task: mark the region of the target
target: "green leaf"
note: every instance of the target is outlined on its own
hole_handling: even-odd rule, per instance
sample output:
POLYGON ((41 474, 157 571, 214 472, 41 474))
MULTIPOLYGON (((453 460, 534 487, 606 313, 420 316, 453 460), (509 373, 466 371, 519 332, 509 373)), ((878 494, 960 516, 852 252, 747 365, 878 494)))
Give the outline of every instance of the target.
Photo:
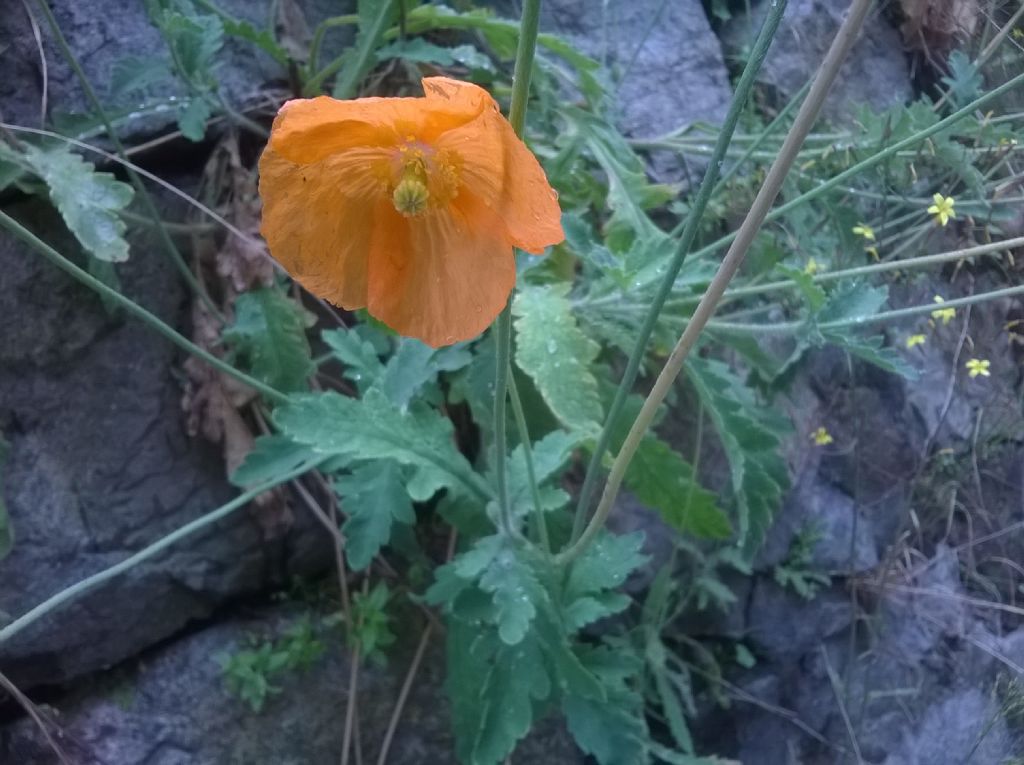
POLYGON ((9 453, 10 448, 6 440, 0 434, 0 560, 6 557, 12 548, 14 539, 9 517, 4 499, 4 491, 3 472, 9 453))
POLYGON ((133 193, 132 187, 117 180, 109 173, 96 172, 93 164, 85 161, 65 146, 43 149, 30 145, 25 148, 24 157, 32 169, 48 186, 51 199, 59 211, 68 227, 85 249, 100 260, 122 262, 128 259, 129 246, 124 237, 126 227, 118 214, 132 201, 133 193))
POLYGON ((240 487, 252 487, 266 482, 273 481, 305 464, 312 467, 323 461, 324 457, 316 454, 309 445, 298 443, 282 435, 266 435, 257 438, 253 447, 242 463, 230 476, 231 484, 240 487))
POLYGON ((564 616, 566 627, 572 631, 576 631, 599 620, 621 612, 627 608, 632 601, 630 597, 621 593, 606 593, 597 595, 588 595, 571 602, 565 609, 564 616))
POLYGON ((646 728, 636 716, 612 703, 603 703, 575 696, 568 696, 562 704, 569 730, 576 742, 584 752, 591 755, 602 765, 641 765, 645 762, 643 742, 646 736, 646 728))
POLYGON ((718 361, 691 356, 686 365, 687 374, 715 428, 729 462, 733 495, 738 512, 740 542, 748 556, 752 556, 760 544, 789 485, 786 464, 778 453, 782 438, 789 429, 789 425, 756 402, 753 394, 726 365, 718 361))
MULTIPOLYGON (((534 475, 539 487, 545 481, 556 474, 568 461, 573 451, 579 444, 579 438, 563 431, 553 431, 532 446, 534 475)), ((508 460, 507 477, 510 501, 520 512, 527 512, 533 505, 528 475, 525 452, 520 444, 510 453, 508 460)))
POLYGON ((335 98, 346 99, 355 96, 359 85, 372 68, 376 60, 375 51, 379 46, 384 33, 397 15, 397 2, 393 0, 358 0, 359 29, 353 48, 346 52, 347 61, 335 83, 333 94, 335 98))
POLYGON ((184 107, 179 109, 177 118, 178 126, 185 138, 194 142, 202 141, 205 137, 206 125, 212 114, 212 107, 205 97, 194 97, 184 107))
POLYGON ((232 36, 252 43, 269 55, 282 67, 287 67, 289 63, 289 55, 287 50, 277 42, 273 35, 268 29, 258 28, 245 20, 223 18, 223 31, 232 36))
POLYGON ((836 321, 870 317, 877 313, 885 304, 888 298, 888 289, 884 286, 873 286, 865 282, 842 282, 831 292, 815 318, 818 325, 836 321))
POLYGON ((110 94, 112 99, 117 99, 143 91, 154 85, 163 84, 171 78, 171 73, 165 61, 153 56, 127 56, 116 61, 112 68, 110 80, 110 94))
POLYGON ((437 349, 432 348, 415 339, 401 338, 395 353, 388 361, 381 376, 379 384, 381 389, 396 406, 405 409, 412 399, 426 386, 436 381, 440 373, 455 371, 468 365, 473 357, 465 346, 458 345, 437 349))
POLYGON ((909 381, 917 380, 920 375, 919 370, 908 362, 899 352, 892 348, 884 345, 885 339, 879 335, 867 337, 860 337, 844 331, 827 330, 822 332, 822 336, 827 341, 843 348, 853 355, 892 373, 900 375, 909 381))
POLYGON ((321 338, 330 348, 334 355, 346 366, 345 377, 355 382, 361 393, 378 383, 384 372, 384 367, 373 344, 362 337, 358 327, 351 329, 341 329, 322 331, 321 338))
POLYGON ((306 380, 315 371, 304 325, 305 316, 300 306, 274 288, 262 288, 239 295, 235 303, 235 322, 223 332, 224 338, 235 345, 248 360, 254 375, 278 390, 288 392, 306 389, 306 380))
POLYGON ((153 14, 153 20, 163 36, 170 50, 175 69, 180 77, 192 88, 201 92, 216 89, 217 83, 214 68, 216 57, 223 44, 224 23, 215 15, 187 15, 177 10, 165 7, 153 14))
POLYGON ((653 436, 647 436, 641 442, 625 476, 626 485, 642 503, 658 511, 667 524, 681 532, 708 539, 727 539, 733 532, 727 515, 718 507, 715 495, 700 486, 691 465, 687 462, 666 443, 653 436))
POLYGON ((590 368, 599 351, 599 346, 579 329, 567 298, 568 284, 524 288, 516 295, 512 310, 515 317, 516 343, 515 360, 520 369, 532 378, 543 399, 556 417, 569 428, 587 433, 598 433, 603 416, 597 382, 590 368))
POLYGON ((614 588, 620 586, 634 570, 647 562, 648 557, 640 552, 643 542, 643 534, 639 532, 625 535, 614 535, 603 531, 572 565, 568 577, 566 588, 567 598, 576 598, 614 588))
POLYGON ((455 490, 478 495, 487 495, 465 458, 455 447, 452 423, 433 410, 415 403, 406 413, 399 410, 379 391, 370 389, 362 399, 348 398, 333 392, 293 396, 289 402, 275 409, 274 419, 284 434, 298 442, 310 445, 320 454, 337 454, 365 460, 389 458, 424 470, 437 485, 443 485, 455 490))
POLYGON ((667 723, 673 738, 678 746, 685 752, 691 754, 693 753, 693 741, 686 720, 678 692, 673 686, 668 672, 663 669, 654 673, 655 685, 659 700, 667 723))
POLYGON ((811 311, 818 311, 826 301, 826 293, 813 279, 811 275, 801 270, 784 266, 777 266, 777 270, 781 275, 794 281, 810 307, 811 311))
POLYGON ((471 45, 462 45, 455 47, 443 47, 429 42, 422 38, 419 37, 402 41, 397 41, 376 50, 377 59, 397 58, 416 63, 428 63, 446 67, 456 64, 461 64, 472 70, 493 71, 494 65, 488 57, 471 45))
POLYGON ((415 513, 410 498, 404 487, 401 469, 393 460, 379 460, 361 465, 336 480, 335 488, 342 500, 344 510, 348 517, 343 526, 342 530, 346 538, 346 556, 352 569, 358 571, 365 569, 390 538, 394 521, 407 524, 415 523, 415 513))

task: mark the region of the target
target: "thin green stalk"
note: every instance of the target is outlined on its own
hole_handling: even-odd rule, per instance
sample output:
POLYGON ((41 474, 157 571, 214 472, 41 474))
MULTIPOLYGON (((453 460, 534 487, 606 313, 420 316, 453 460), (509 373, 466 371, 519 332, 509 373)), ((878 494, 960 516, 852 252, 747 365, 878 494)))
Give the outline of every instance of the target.
MULTIPOLYGON (((998 299, 1024 294, 1024 284, 960 298, 944 300, 941 305, 930 303, 882 312, 868 316, 857 316, 816 325, 823 330, 838 329, 892 321, 934 312, 939 308, 958 308, 998 299)), ((803 322, 794 321, 772 324, 755 324, 724 322, 716 322, 713 329, 723 332, 756 334, 760 333, 783 334, 798 331, 806 326, 803 322)))
POLYGON ((358 14, 350 14, 327 18, 316 27, 309 51, 308 71, 310 75, 318 71, 319 63, 319 54, 323 39, 328 29, 335 27, 354 25, 359 23, 359 18, 358 14))
MULTIPOLYGON (((975 246, 901 260, 889 261, 834 271, 818 273, 811 278, 814 283, 823 283, 848 278, 853 278, 891 271, 897 271, 945 263, 976 256, 997 253, 1019 247, 1024 247, 1024 236, 975 246)), ((796 288, 797 282, 790 280, 783 280, 754 286, 737 288, 727 291, 723 297, 731 299, 748 296, 758 296, 777 291, 796 288)))
POLYGON ((0 630, 0 646, 24 629, 69 601, 144 562, 181 540, 221 520, 266 491, 296 478, 309 470, 310 466, 306 465, 292 471, 277 479, 262 484, 241 494, 233 500, 179 528, 125 559, 58 592, 0 630))
POLYGON ((582 533, 597 484, 604 455, 608 448, 619 417, 636 378, 650 338, 663 306, 670 293, 683 263, 696 237, 701 219, 712 194, 721 164, 727 151, 733 134, 786 7, 788 0, 778 0, 771 8, 755 43, 750 57, 737 85, 735 95, 718 137, 713 154, 673 256, 642 325, 639 334, 589 462, 576 509, 571 542, 576 542, 582 533))
MULTIPOLYGON (((777 220, 801 205, 815 200, 859 174, 876 166, 897 153, 917 144, 949 127, 964 118, 969 116, 990 102, 1024 84, 1024 73, 1021 73, 931 126, 893 144, 874 155, 854 165, 811 190, 800 195, 772 210, 765 219, 765 223, 777 220)), ((707 245, 694 253, 695 258, 712 254, 728 246, 736 239, 738 232, 732 232, 707 245)))
POLYGON ((558 556, 558 563, 568 563, 582 553, 603 527, 610 513, 629 464, 660 407, 675 381, 689 352, 715 310, 730 281, 736 273, 777 196, 806 136, 815 122, 832 84, 855 41, 865 18, 872 5, 872 0, 854 0, 815 77, 807 97, 798 113, 781 149, 739 230, 733 243, 673 350, 644 403, 614 461, 597 509, 588 525, 576 542, 558 556))
MULTIPOLYGON (((494 327, 496 346, 495 398, 494 411, 495 467, 497 497, 504 530, 512 536, 514 529, 508 490, 506 469, 507 453, 506 412, 511 355, 511 309, 512 295, 497 318, 494 327)), ((523 5, 519 41, 513 75, 513 84, 509 121, 517 136, 522 137, 524 130, 527 105, 539 26, 540 0, 526 0, 523 5)))
POLYGON ((242 372, 184 337, 156 316, 83 270, 40 239, 4 211, 0 210, 0 225, 8 230, 16 237, 34 249, 63 271, 138 318, 182 349, 200 358, 215 368, 255 389, 272 400, 282 402, 288 399, 285 394, 242 372))
POLYGON ((367 29, 361 28, 356 38, 356 55, 351 61, 346 60, 344 55, 337 58, 308 80, 303 89, 303 93, 308 97, 319 93, 325 81, 336 72, 345 68, 335 85, 334 91, 337 98, 345 99, 354 97, 360 81, 371 62, 371 58, 388 24, 396 0, 384 0, 377 14, 367 29))
POLYGON ((526 465, 527 477, 534 509, 537 532, 542 548, 548 556, 552 552, 547 525, 535 472, 532 449, 532 445, 521 400, 518 394, 514 376, 510 371, 508 379, 509 395, 520 441, 523 448, 526 465))
MULTIPOLYGON (((163 226, 161 217, 152 199, 138 175, 130 165, 124 164, 131 182, 147 213, 157 225, 157 230, 164 249, 185 281, 200 297, 212 314, 223 320, 221 312, 205 292, 189 268, 170 235, 163 226)), ((86 96, 97 116, 101 121, 119 156, 126 160, 127 152, 81 66, 66 40, 46 0, 38 0, 38 4, 62 53, 75 73, 86 96)))

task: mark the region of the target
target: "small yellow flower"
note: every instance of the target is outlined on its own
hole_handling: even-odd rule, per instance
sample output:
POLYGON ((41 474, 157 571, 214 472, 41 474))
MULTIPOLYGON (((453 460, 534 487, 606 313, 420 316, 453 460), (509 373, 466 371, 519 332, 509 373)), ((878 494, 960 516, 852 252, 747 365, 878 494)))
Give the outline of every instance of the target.
POLYGON ((872 259, 876 262, 880 262, 880 257, 877 248, 873 246, 864 248, 866 252, 871 255, 872 259))
POLYGON ((806 274, 812 276, 821 270, 819 265, 812 256, 808 261, 803 271, 806 274))
POLYGON ((918 345, 923 345, 926 340, 926 336, 923 334, 914 334, 907 337, 906 342, 906 347, 909 349, 913 348, 918 345))
POLYGON ((873 229, 870 225, 864 223, 860 223, 852 228, 852 233, 861 236, 865 239, 871 241, 875 241, 876 239, 875 233, 873 229))
POLYGON ((933 215, 942 226, 946 226, 949 220, 956 217, 954 209, 955 201, 953 197, 945 197, 937 192, 933 197, 934 204, 928 207, 927 212, 933 215))
POLYGON ((986 359, 980 359, 972 358, 966 362, 965 366, 969 372, 971 379, 980 375, 986 377, 990 376, 990 361, 986 359))
POLYGON ((816 446, 825 446, 833 443, 834 439, 824 426, 820 426, 811 434, 811 438, 816 446))
MULTIPOLYGON (((946 308, 941 308, 931 312, 931 316, 936 319, 941 319, 944 326, 949 324, 949 323, 956 315, 956 309, 951 307, 946 308)), ((936 295, 933 300, 936 304, 942 304, 946 301, 940 296, 936 295)))
POLYGON ((1024 40, 1024 29, 1019 27, 1015 27, 1012 32, 1013 38, 1019 40, 1024 40))

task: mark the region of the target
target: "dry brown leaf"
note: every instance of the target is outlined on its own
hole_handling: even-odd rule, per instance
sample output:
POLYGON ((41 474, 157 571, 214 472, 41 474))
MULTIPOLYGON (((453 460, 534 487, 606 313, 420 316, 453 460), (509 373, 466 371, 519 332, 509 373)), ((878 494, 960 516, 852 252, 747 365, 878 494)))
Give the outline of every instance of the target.
POLYGON ((980 12, 977 0, 900 0, 905 19, 900 28, 907 47, 938 59, 944 59, 959 41, 970 38, 976 29, 980 12))

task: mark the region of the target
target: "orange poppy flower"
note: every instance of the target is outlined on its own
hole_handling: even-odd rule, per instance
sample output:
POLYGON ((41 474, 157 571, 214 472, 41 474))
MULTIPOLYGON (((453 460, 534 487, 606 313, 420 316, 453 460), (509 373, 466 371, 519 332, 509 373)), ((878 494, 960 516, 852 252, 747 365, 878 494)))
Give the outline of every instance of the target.
POLYGON ((493 98, 478 86, 442 77, 424 78, 424 98, 369 98, 341 101, 326 97, 288 101, 276 117, 268 145, 260 160, 260 193, 264 201, 262 232, 274 257, 312 293, 350 310, 365 307, 369 313, 401 334, 417 338, 434 347, 472 338, 484 330, 504 307, 516 280, 513 246, 537 254, 563 239, 558 200, 539 164, 500 113, 493 98))

